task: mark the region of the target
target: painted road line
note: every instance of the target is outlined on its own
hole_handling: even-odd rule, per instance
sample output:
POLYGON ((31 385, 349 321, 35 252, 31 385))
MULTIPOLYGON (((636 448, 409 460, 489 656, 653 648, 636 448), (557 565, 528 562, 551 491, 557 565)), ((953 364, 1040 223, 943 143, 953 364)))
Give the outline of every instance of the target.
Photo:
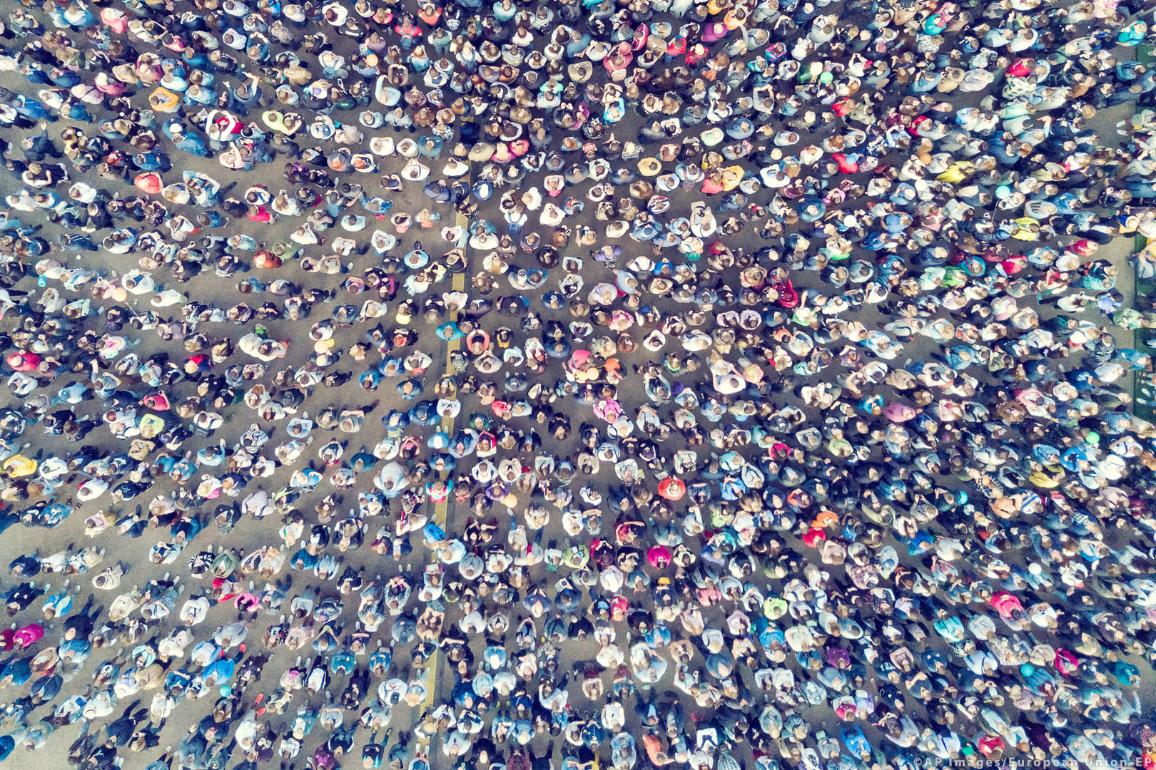
MULTIPOLYGON (((1148 421, 1156 420, 1156 376, 1148 369, 1139 369, 1133 372, 1133 394, 1132 411, 1134 415, 1148 421)), ((1132 347, 1137 351, 1151 355, 1156 353, 1156 330, 1141 327, 1134 330, 1132 347)), ((1156 279, 1142 279, 1137 275, 1134 284, 1134 307, 1141 304, 1141 299, 1156 295, 1156 279)), ((1147 247, 1148 241, 1140 236, 1136 236, 1131 258, 1135 268, 1138 253, 1147 247)))
MULTIPOLYGON (((431 709, 441 685, 442 654, 439 646, 427 663, 425 711, 431 709)), ((450 495, 446 499, 436 504, 433 513, 433 522, 449 535, 448 519, 450 495)), ((459 339, 454 339, 447 342, 442 372, 450 372, 453 355, 460 350, 461 343, 459 339)), ((456 292, 464 291, 466 287, 466 271, 451 275, 451 289, 456 292)), ((440 424, 440 430, 448 436, 452 436, 456 428, 456 418, 444 416, 440 424)), ((456 225, 468 229, 469 219, 459 212, 456 216, 456 225)), ((456 322, 459 314, 454 310, 449 320, 456 322)))
MULTIPOLYGON (((1148 421, 1156 420, 1156 375, 1151 371, 1142 369, 1133 372, 1133 401, 1131 405, 1133 414, 1148 421)), ((1151 354, 1156 352, 1156 330, 1140 327, 1133 332, 1133 348, 1141 352, 1151 354)), ((1134 276, 1133 307, 1139 305, 1142 298, 1156 295, 1156 279, 1143 279, 1138 275, 1134 276)), ((1138 267, 1137 254, 1148 245, 1147 240, 1138 235, 1134 237, 1133 251, 1130 261, 1134 270, 1138 267)), ((1137 46, 1136 59, 1146 65, 1150 65, 1153 59, 1151 46, 1137 46)), ((1133 112, 1140 106, 1133 102, 1133 112)))

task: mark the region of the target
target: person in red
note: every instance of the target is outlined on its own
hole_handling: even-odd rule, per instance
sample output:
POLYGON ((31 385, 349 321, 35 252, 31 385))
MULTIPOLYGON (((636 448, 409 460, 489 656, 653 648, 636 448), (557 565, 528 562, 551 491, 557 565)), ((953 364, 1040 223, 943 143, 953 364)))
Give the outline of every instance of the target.
POLYGON ((24 373, 38 371, 43 361, 39 355, 28 351, 18 351, 10 354, 6 357, 6 361, 9 367, 15 371, 24 373))

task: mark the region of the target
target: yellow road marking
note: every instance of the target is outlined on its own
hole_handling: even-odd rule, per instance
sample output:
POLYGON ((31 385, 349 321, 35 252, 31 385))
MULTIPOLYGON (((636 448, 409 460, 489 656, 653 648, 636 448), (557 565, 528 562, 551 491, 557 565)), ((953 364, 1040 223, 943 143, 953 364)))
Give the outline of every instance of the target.
MULTIPOLYGON (((427 664, 426 679, 427 694, 425 699, 424 711, 432 709, 440 684, 442 661, 442 653, 439 646, 434 652, 427 664)), ((433 522, 449 534, 446 528, 449 495, 446 499, 436 504, 433 513, 433 522)), ((443 371, 449 371, 453 354, 460 349, 460 339, 453 339, 447 343, 443 371)), ((466 286, 466 272, 451 275, 451 289, 456 292, 464 291, 466 286)), ((444 416, 440 424, 441 431, 450 436, 455 432, 456 418, 444 416)), ((456 225, 465 228, 469 226, 468 218, 458 212, 456 216, 456 225)), ((458 315, 455 310, 449 320, 457 322, 458 315)))

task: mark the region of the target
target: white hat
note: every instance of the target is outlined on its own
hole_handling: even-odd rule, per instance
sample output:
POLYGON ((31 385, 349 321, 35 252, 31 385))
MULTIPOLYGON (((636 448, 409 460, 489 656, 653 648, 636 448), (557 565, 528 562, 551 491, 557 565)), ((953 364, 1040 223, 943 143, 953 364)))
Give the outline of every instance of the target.
POLYGON ((529 209, 533 211, 542 206, 543 199, 541 193, 536 186, 530 186, 521 196, 522 203, 529 209))
POLYGON ((565 219, 566 215, 564 211, 551 202, 547 202, 542 208, 542 212, 540 216, 540 221, 543 225, 554 226, 560 225, 565 219))
POLYGON ((326 4, 322 9, 326 19, 332 26, 340 26, 344 24, 348 18, 349 13, 347 7, 335 2, 326 4))
POLYGON ((402 170, 401 174, 402 178, 408 181, 421 181, 428 177, 430 169, 420 162, 413 158, 411 158, 402 170))
POLYGON ((451 178, 458 178, 464 176, 469 173, 470 168, 467 164, 456 158, 451 157, 444 167, 443 170, 444 175, 451 178))

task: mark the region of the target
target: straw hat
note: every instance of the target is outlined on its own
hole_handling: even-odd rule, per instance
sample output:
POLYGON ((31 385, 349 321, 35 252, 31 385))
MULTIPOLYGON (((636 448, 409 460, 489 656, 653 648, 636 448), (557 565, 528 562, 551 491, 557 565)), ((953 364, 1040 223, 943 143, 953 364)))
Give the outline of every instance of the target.
POLYGON ((469 149, 467 156, 470 161, 483 163, 489 161, 494 155, 496 149, 493 144, 485 143, 478 143, 469 149))
POLYGON ((640 174, 645 177, 653 177, 659 175, 662 171, 662 165, 660 161, 653 157, 646 157, 639 160, 638 165, 638 169, 640 174))
POLYGON ((571 81, 579 84, 587 82, 591 77, 593 73, 593 67, 590 62, 580 61, 568 65, 567 69, 567 73, 571 81))

